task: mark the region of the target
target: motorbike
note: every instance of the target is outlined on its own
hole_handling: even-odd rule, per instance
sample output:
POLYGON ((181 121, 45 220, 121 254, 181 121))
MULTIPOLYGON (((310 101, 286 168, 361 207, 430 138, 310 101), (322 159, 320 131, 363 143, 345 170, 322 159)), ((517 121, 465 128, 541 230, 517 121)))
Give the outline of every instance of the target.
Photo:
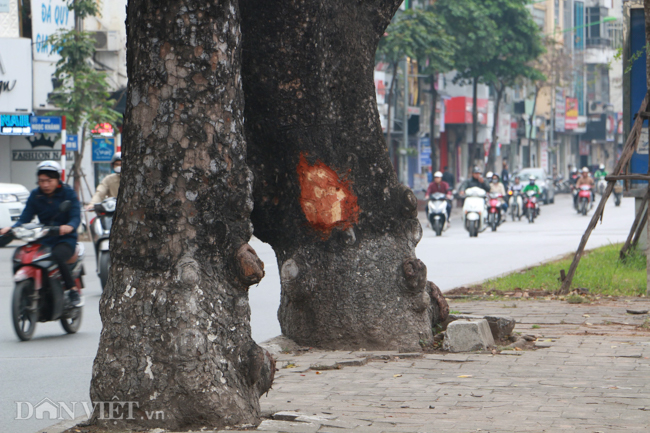
POLYGON ((523 209, 523 201, 521 193, 521 190, 516 190, 510 189, 508 192, 509 198, 509 207, 512 220, 513 221, 517 220, 521 220, 523 209))
POLYGON ((565 180, 563 176, 559 174, 555 177, 554 182, 555 193, 568 193, 571 191, 570 180, 565 180))
POLYGON ((592 199, 591 186, 587 185, 581 185, 578 191, 577 208, 578 213, 586 216, 592 205, 592 199))
POLYGON ((112 223, 116 207, 116 198, 110 197, 94 205, 94 209, 96 216, 90 222, 90 232, 92 241, 94 245, 96 255, 97 273, 100 279, 102 291, 107 283, 110 267, 110 248, 109 240, 112 223))
POLYGON ((440 237, 447 221, 447 198, 445 194, 437 192, 430 195, 427 206, 427 217, 432 228, 436 235, 440 237))
MULTIPOLYGON (((39 240, 47 236, 59 236, 59 226, 44 226, 37 224, 26 224, 21 226, 12 228, 10 232, 0 238, 0 246, 4 246, 15 239, 23 240, 27 245, 18 247, 13 256, 13 268, 15 285, 12 301, 12 319, 15 332, 20 340, 27 341, 32 338, 37 322, 59 321, 66 333, 72 334, 77 332, 80 326, 82 317, 82 305, 73 306, 65 289, 65 284, 58 267, 51 257, 51 249, 39 243, 39 240)), ((78 244, 74 254, 68 262, 77 290, 82 295, 84 269, 82 264, 84 252, 83 244, 78 244)))
POLYGON ((537 195, 535 191, 530 190, 525 193, 524 213, 528 219, 529 223, 533 223, 538 214, 538 210, 537 195))
POLYGON ((598 194, 603 195, 607 186, 607 182, 604 178, 600 178, 597 182, 597 188, 598 194))
POLYGON ((477 237, 479 232, 485 231, 485 217, 487 213, 487 209, 485 200, 486 192, 482 189, 478 187, 471 187, 466 190, 464 194, 465 198, 462 211, 462 218, 464 227, 469 233, 469 237, 477 237))
POLYGON ((492 231, 496 231, 501 222, 501 211, 502 213, 501 201, 502 195, 497 193, 488 193, 488 205, 487 222, 490 227, 492 231))
POLYGON ((620 206, 623 191, 623 187, 621 183, 623 181, 619 181, 614 185, 613 192, 614 196, 615 206, 620 206))

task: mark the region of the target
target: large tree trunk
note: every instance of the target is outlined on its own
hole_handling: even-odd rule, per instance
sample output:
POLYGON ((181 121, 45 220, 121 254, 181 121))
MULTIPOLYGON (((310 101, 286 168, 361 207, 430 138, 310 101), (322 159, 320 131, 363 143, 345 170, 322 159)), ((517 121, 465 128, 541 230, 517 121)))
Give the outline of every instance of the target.
POLYGON ((102 410, 93 414, 93 422, 114 428, 124 424, 181 429, 206 426, 212 428, 259 422, 259 396, 269 389, 275 368, 268 354, 251 340, 247 288, 263 277, 263 265, 247 242, 251 237, 252 177, 246 165, 246 147, 243 135, 243 96, 240 77, 240 37, 238 0, 203 1, 195 0, 176 1, 130 0, 127 11, 129 84, 124 130, 124 166, 114 229, 111 235, 112 265, 109 281, 100 303, 103 327, 97 356, 94 363, 91 396, 94 403, 116 400, 138 404, 130 420, 124 409, 116 427, 102 410), (164 420, 147 418, 155 411, 164 411, 164 420))
POLYGON ((253 222, 256 235, 274 248, 281 271, 282 297, 278 315, 283 333, 301 344, 329 348, 414 349, 432 337, 432 323, 440 319, 438 303, 431 299, 432 294, 446 306, 435 286, 426 284, 426 266, 416 258, 414 250, 423 233, 417 218, 417 200, 412 191, 399 183, 389 159, 380 125, 373 81, 374 54, 379 40, 401 0, 380 0, 360 2, 307 0, 300 2, 261 0, 241 0, 243 35, 243 72, 246 101, 246 130, 249 147, 248 164, 255 173, 253 222))

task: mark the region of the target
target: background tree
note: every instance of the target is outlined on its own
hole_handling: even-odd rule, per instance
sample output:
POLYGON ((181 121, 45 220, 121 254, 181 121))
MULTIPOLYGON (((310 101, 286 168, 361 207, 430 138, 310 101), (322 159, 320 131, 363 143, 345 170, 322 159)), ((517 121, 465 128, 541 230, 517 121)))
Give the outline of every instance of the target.
POLYGON ((432 96, 431 143, 433 147, 433 127, 435 120, 437 97, 434 80, 437 73, 443 73, 453 69, 453 61, 452 54, 456 49, 454 38, 447 33, 446 24, 443 17, 422 9, 410 9, 405 12, 397 14, 380 41, 376 53, 376 61, 382 61, 390 64, 391 78, 387 100, 388 105, 387 122, 387 145, 391 150, 391 115, 393 102, 394 88, 399 63, 407 57, 414 58, 417 62, 420 73, 430 75, 432 90, 432 96))
POLYGON ((376 47, 402 0, 371 0, 362 2, 306 0, 301 2, 274 0, 242 0, 243 60, 242 70, 245 96, 246 135, 249 146, 248 162, 255 175, 253 222, 256 236, 272 245, 277 257, 282 285, 281 305, 278 315, 283 334, 302 344, 324 348, 415 349, 432 337, 432 325, 446 316, 446 304, 437 287, 426 281, 426 266, 416 258, 415 247, 422 237, 422 229, 417 217, 417 200, 412 191, 398 182, 387 151, 378 115, 373 74, 376 47))
POLYGON ((101 408, 93 413, 93 422, 112 428, 136 425, 174 430, 196 427, 220 428, 229 425, 259 423, 259 396, 269 389, 275 369, 271 356, 251 340, 248 287, 263 278, 263 265, 248 243, 252 230, 249 217, 253 204, 251 196, 252 176, 246 165, 246 145, 243 134, 243 96, 241 87, 239 6, 237 0, 207 2, 199 0, 129 0, 127 12, 127 67, 129 80, 124 129, 124 168, 111 240, 112 268, 100 305, 103 327, 94 364, 90 394, 93 402, 137 402, 131 418, 125 408, 115 424, 101 408), (148 413, 164 410, 164 419, 148 419, 148 413))
POLYGON ((95 40, 89 32, 80 31, 80 24, 87 17, 99 15, 98 3, 94 0, 67 0, 68 9, 75 13, 75 29, 55 34, 50 41, 53 50, 59 52, 61 58, 57 63, 54 76, 62 85, 49 95, 49 102, 61 109, 56 114, 66 116, 67 126, 70 135, 77 134, 81 127, 81 137, 80 150, 76 152, 72 169, 75 190, 80 193, 81 163, 84 155, 87 131, 100 123, 111 123, 115 127, 117 122, 121 115, 112 108, 115 102, 110 99, 110 86, 105 72, 94 70, 92 60, 95 49, 94 45, 95 40))
POLYGON ((507 25, 507 23, 496 23, 491 17, 489 8, 482 1, 472 0, 437 0, 433 5, 431 10, 435 13, 444 16, 448 30, 455 40, 459 48, 454 52, 453 62, 458 73, 453 81, 463 84, 471 84, 473 101, 472 116, 472 141, 469 145, 468 166, 471 169, 481 147, 477 146, 478 136, 478 116, 477 99, 478 85, 482 80, 485 73, 487 64, 493 60, 497 53, 498 35, 498 25, 507 25))
POLYGON ((528 79, 535 81, 544 79, 543 75, 529 64, 541 56, 545 50, 538 28, 526 7, 528 0, 484 0, 483 4, 488 10, 490 19, 501 24, 497 26, 496 35, 498 42, 493 58, 485 63, 485 68, 482 74, 484 82, 493 86, 496 92, 494 122, 490 150, 488 155, 487 170, 497 172, 495 165, 497 141, 497 133, 499 126, 500 103, 506 88, 513 86, 519 79, 528 79))

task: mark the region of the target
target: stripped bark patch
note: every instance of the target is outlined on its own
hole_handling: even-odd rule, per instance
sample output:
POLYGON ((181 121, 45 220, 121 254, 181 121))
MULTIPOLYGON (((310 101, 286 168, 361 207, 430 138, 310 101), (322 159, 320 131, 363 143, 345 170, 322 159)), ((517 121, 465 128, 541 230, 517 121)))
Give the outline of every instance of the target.
POLYGON ((359 209, 356 196, 352 191, 350 181, 342 180, 336 172, 319 160, 313 165, 310 164, 302 153, 297 168, 301 190, 300 202, 303 211, 312 228, 328 235, 333 228, 337 227, 344 230, 358 222, 359 209))

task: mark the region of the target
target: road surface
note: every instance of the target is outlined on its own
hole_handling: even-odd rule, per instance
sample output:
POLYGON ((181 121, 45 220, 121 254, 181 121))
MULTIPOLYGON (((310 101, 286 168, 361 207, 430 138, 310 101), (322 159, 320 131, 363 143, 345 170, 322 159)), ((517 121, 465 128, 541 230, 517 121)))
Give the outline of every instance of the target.
MULTIPOLYGON (((93 250, 87 243, 85 265, 87 271, 86 282, 84 316, 80 331, 74 335, 66 335, 58 323, 39 323, 32 342, 19 342, 14 334, 11 322, 10 307, 13 282, 9 271, 12 248, 0 248, 0 332, 0 430, 4 433, 31 433, 60 421, 34 418, 16 420, 17 415, 27 417, 30 405, 35 406, 47 397, 56 404, 63 402, 70 408, 76 404, 75 415, 83 415, 83 402, 88 403, 92 364, 97 349, 101 324, 98 311, 98 305, 101 292, 99 281, 95 273, 93 250)), ((486 231, 471 239, 461 226, 457 208, 452 219, 452 227, 439 238, 428 228, 424 227, 424 236, 417 249, 418 256, 428 266, 428 278, 438 284, 443 291, 482 280, 544 261, 575 250, 590 218, 577 215, 570 205, 569 197, 561 195, 556 197, 556 204, 543 207, 540 218, 532 225, 524 221, 503 223, 496 233, 486 231)), ((260 342, 280 334, 277 312, 280 298, 279 276, 274 253, 268 245, 255 239, 250 242, 266 265, 266 276, 262 282, 250 290, 252 332, 255 340, 260 342)), ((620 207, 614 207, 612 199, 608 204, 603 224, 598 226, 590 240, 588 248, 624 241, 633 219, 634 199, 624 199, 620 207)))

